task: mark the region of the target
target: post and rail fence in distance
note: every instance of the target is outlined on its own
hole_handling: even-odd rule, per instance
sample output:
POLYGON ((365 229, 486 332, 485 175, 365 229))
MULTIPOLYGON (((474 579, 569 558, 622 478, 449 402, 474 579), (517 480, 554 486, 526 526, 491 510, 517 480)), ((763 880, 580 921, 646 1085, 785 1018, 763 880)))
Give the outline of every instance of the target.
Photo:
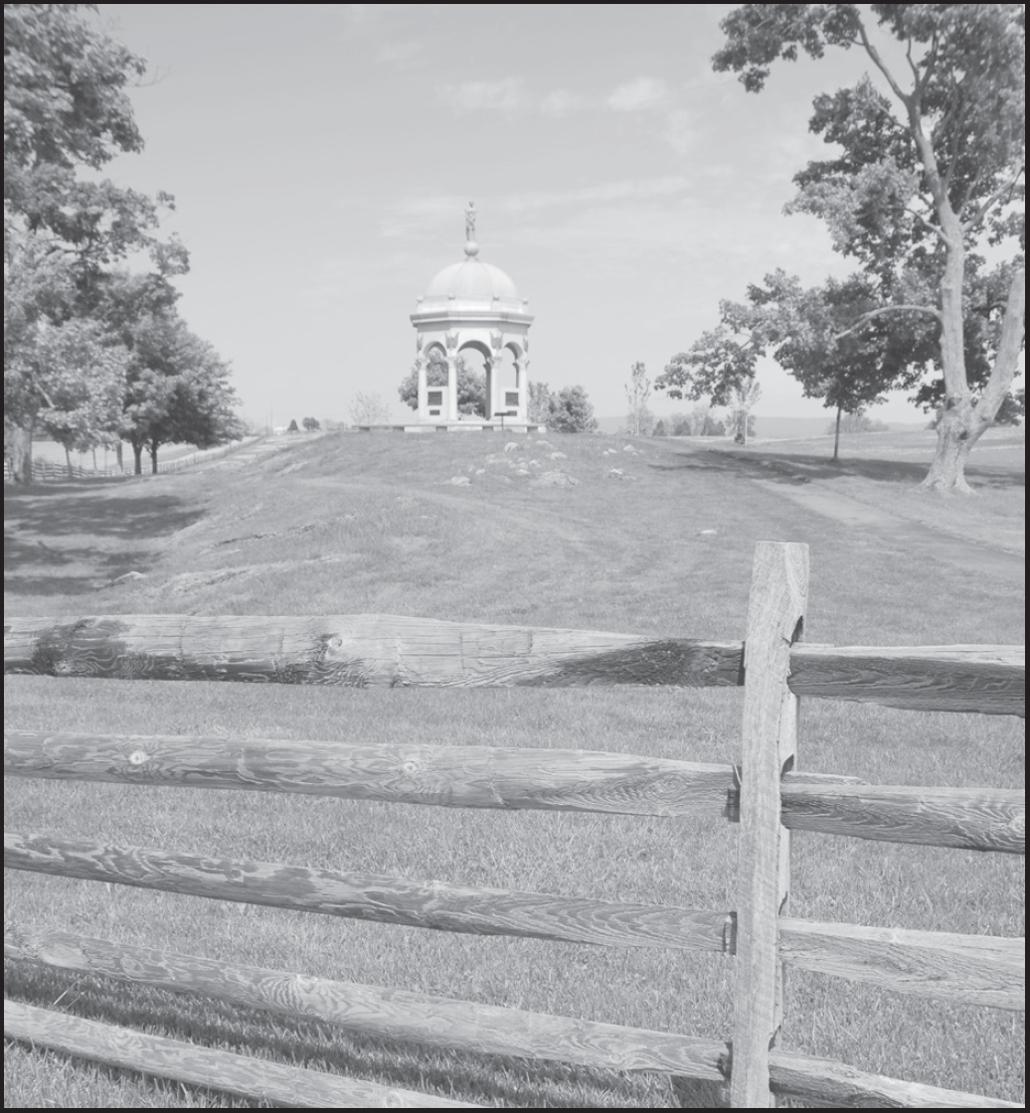
MULTIPOLYGON (((797 767, 797 710, 801 696, 865 701, 898 708, 1025 715, 1025 650, 1014 646, 838 647, 800 644, 809 581, 807 545, 763 542, 756 547, 745 640, 733 644, 583 631, 487 626, 378 615, 307 617, 96 616, 70 620, 12 618, 5 623, 5 672, 63 677, 173 679, 396 687, 652 685, 745 687, 739 766, 601 752, 520 748, 34 732, 5 728, 5 773, 23 777, 268 791, 459 807, 726 818, 740 825, 735 909, 701 910, 452 885, 68 840, 52 834, 5 832, 5 867, 49 874, 426 928, 626 947, 710 950, 735 957, 734 1020, 730 1039, 652 1031, 224 963, 56 931, 5 929, 6 956, 333 1024, 369 1035, 453 1049, 669 1075, 677 1104, 770 1107, 782 1096, 826 1106, 1020 1107, 1016 1103, 880 1076, 778 1047, 784 968, 798 967, 920 996, 1012 1010, 1023 1009, 1023 939, 802 920, 790 917, 790 831, 805 830, 872 840, 1025 854, 1025 795, 1015 790, 866 784, 853 777, 805 773, 797 767)), ((438 1107, 465 1103, 264 1061, 5 1001, 6 1036, 121 1068, 289 1105, 438 1107)))

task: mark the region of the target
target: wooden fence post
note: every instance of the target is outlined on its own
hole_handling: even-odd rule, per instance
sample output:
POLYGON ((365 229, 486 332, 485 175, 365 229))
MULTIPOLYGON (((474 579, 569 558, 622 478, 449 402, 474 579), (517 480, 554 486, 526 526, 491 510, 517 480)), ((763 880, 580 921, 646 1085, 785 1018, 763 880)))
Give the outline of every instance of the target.
POLYGON ((782 1021, 783 970, 778 957, 778 917, 785 912, 789 891, 789 832, 781 825, 780 786, 782 774, 793 767, 796 755, 798 699, 787 689, 791 645, 800 637, 808 590, 808 546, 801 544, 760 542, 756 545, 749 601, 745 647, 745 691, 743 721, 735 982, 730 1097, 732 1107, 761 1108, 775 1105, 770 1089, 769 1054, 782 1021))

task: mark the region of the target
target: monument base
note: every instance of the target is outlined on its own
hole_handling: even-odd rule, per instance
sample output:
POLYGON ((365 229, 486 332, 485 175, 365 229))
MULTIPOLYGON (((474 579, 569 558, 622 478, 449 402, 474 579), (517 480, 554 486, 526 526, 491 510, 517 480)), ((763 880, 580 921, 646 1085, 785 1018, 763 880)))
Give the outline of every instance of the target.
POLYGON ((544 434, 548 431, 546 425, 532 423, 510 422, 471 422, 467 421, 449 422, 439 422, 435 420, 429 422, 408 424, 374 424, 353 426, 349 431, 380 433, 396 432, 417 434, 443 432, 474 433, 478 432, 519 433, 529 433, 544 434))
POLYGON ((461 421, 451 422, 432 420, 431 421, 403 426, 403 432, 410 433, 441 432, 462 433, 491 432, 527 433, 546 433, 546 426, 537 424, 514 421, 461 421))

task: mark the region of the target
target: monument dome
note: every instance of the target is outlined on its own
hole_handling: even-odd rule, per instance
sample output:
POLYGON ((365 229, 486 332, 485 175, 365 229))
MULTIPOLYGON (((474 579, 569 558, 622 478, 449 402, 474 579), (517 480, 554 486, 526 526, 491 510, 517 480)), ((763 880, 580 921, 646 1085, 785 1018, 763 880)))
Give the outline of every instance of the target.
POLYGON ((488 307, 496 300, 512 303, 514 308, 521 309, 523 302, 512 279, 500 268, 482 261, 470 254, 464 261, 447 266, 432 279, 427 288, 421 303, 424 308, 428 302, 446 301, 450 299, 464 303, 481 303, 488 307))

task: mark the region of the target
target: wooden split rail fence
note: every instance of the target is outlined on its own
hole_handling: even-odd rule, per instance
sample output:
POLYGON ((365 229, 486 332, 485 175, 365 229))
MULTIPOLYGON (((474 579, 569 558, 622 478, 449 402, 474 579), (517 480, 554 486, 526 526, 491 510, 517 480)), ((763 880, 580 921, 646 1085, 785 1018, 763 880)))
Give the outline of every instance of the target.
MULTIPOLYGON (((57 967, 219 999, 391 1039, 608 1069, 665 1073, 682 1103, 768 1108, 782 1095, 824 1106, 1018 1107, 1014 1103, 881 1076, 778 1048, 783 967, 791 965, 920 996, 1022 1010, 1024 969, 1021 939, 807 921, 788 917, 790 831, 799 829, 876 840, 1025 854, 1025 796, 1014 790, 868 785, 846 776, 804 774, 795 765, 798 702, 801 696, 866 701, 897 708, 1025 715, 1023 647, 973 646, 897 648, 800 645, 808 582, 806 545, 763 542, 756 549, 745 642, 722 643, 573 631, 472 625, 386 616, 270 617, 111 616, 62 621, 11 618, 5 625, 5 671, 58 677, 199 679, 363 686, 744 685, 742 752, 739 767, 588 751, 60 734, 5 730, 5 772, 15 776, 287 792, 462 807, 557 810, 659 816, 705 814, 740 821, 736 909, 708 911, 455 886, 260 862, 229 861, 5 831, 5 866, 17 869, 427 928, 629 947, 698 948, 735 955, 734 1023, 731 1040, 651 1031, 216 962, 58 932, 6 931, 5 954, 57 967)), ((290 1105, 437 1107, 464 1103, 260 1061, 7 1001, 4 1032, 12 1038, 120 1067, 290 1105)))

